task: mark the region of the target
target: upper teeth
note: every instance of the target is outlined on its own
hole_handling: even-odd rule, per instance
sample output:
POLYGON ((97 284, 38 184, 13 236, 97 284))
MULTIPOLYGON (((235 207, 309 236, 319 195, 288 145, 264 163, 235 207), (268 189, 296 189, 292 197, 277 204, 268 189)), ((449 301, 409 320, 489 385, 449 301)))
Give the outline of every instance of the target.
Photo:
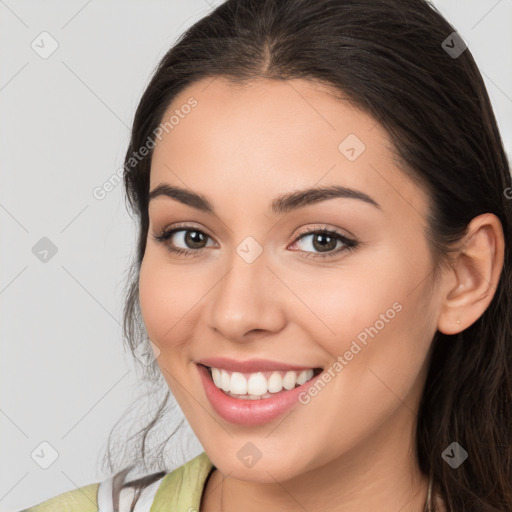
POLYGON ((297 384, 302 385, 313 377, 314 373, 313 369, 307 369, 299 372, 293 371, 279 371, 248 373, 232 372, 222 369, 211 367, 212 377, 216 386, 226 392, 242 395, 248 394, 250 395, 261 396, 267 393, 275 393, 281 391, 284 387, 287 391, 293 389, 297 384))

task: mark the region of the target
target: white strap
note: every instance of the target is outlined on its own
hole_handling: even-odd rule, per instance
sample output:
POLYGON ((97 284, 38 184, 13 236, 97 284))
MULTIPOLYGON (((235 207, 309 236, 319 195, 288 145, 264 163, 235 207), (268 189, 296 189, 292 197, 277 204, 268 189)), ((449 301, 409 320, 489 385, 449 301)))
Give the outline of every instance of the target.
POLYGON ((99 512, 114 512, 113 507, 112 491, 113 477, 107 479, 100 482, 97 492, 97 499, 99 512))
MULTIPOLYGON (((112 492, 113 476, 101 482, 98 488, 97 497, 99 512, 114 512, 112 492)), ((144 489, 139 498, 133 512, 149 512, 155 496, 163 477, 163 476, 144 489)), ((131 487, 126 487, 121 490, 119 501, 119 512, 128 512, 135 493, 135 488, 131 487)))
MULTIPOLYGON (((161 478, 144 489, 139 498, 134 509, 134 512, 149 512, 154 500, 154 498, 161 482, 161 478)), ((128 512, 135 493, 134 488, 130 487, 122 489, 120 499, 120 512, 128 512)))

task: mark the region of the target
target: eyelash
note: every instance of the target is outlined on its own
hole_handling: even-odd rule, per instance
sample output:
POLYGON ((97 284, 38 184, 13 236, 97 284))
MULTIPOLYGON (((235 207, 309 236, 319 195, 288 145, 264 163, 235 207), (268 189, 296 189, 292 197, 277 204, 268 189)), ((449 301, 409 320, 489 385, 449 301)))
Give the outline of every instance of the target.
MULTIPOLYGON (((300 251, 314 256, 305 256, 306 259, 311 258, 324 258, 333 257, 345 250, 352 251, 358 247, 359 243, 356 241, 347 237, 340 232, 334 229, 325 227, 326 228, 311 230, 304 230, 299 232, 293 243, 309 235, 316 234, 323 234, 332 235, 337 240, 341 241, 346 246, 334 251, 323 253, 314 253, 306 251, 300 251)), ((158 242, 164 244, 169 252, 185 257, 193 254, 193 257, 197 257, 206 248, 198 249, 183 249, 172 246, 166 242, 174 233, 182 231, 193 231, 201 233, 209 238, 211 238, 208 234, 194 226, 188 225, 184 225, 170 229, 164 229, 157 234, 153 234, 153 238, 158 242)))

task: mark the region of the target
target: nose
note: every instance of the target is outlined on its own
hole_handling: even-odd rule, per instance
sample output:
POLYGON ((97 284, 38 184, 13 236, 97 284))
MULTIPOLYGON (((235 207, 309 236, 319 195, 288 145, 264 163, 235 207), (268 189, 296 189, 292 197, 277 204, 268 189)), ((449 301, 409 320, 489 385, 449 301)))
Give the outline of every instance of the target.
POLYGON ((285 305, 286 299, 286 288, 277 276, 268 266, 268 261, 262 253, 255 261, 249 263, 236 253, 230 261, 231 265, 223 275, 210 293, 205 313, 209 327, 223 338, 236 342, 242 343, 277 332, 284 328, 286 321, 285 305))

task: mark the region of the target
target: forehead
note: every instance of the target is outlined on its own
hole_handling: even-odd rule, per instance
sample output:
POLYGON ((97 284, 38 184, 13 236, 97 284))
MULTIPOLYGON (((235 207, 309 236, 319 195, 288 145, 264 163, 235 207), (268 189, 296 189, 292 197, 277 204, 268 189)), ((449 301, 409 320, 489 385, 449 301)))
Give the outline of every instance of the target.
POLYGON ((178 95, 167 109, 161 121, 161 127, 168 123, 156 145, 152 158, 150 190, 162 182, 188 187, 201 192, 209 191, 208 197, 233 200, 236 193, 241 205, 250 197, 273 196, 295 189, 323 185, 337 184, 361 190, 377 198, 386 210, 398 202, 414 203, 420 211, 425 208, 425 195, 410 178, 400 170, 395 160, 390 139, 374 118, 353 106, 345 97, 335 97, 333 89, 308 80, 297 79, 284 81, 261 79, 242 85, 217 77, 193 83, 178 95))

